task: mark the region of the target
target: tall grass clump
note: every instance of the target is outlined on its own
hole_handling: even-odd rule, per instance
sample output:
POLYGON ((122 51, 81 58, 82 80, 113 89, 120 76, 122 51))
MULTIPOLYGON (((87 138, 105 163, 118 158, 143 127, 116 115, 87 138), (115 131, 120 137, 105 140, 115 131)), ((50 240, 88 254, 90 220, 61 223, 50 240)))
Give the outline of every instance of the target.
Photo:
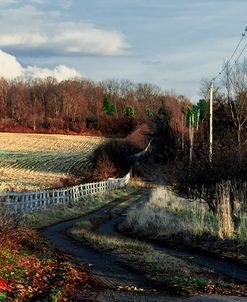
POLYGON ((216 185, 215 192, 216 190, 216 214, 219 220, 219 236, 222 238, 228 237, 230 238, 234 235, 247 238, 246 234, 247 228, 246 222, 247 216, 247 183, 239 183, 232 181, 225 181, 216 185))
POLYGON ((247 201, 247 189, 246 182, 242 185, 228 181, 220 183, 215 186, 215 198, 214 203, 216 208, 214 212, 204 199, 185 199, 177 196, 167 188, 161 187, 152 190, 149 201, 139 208, 130 210, 127 215, 125 221, 122 223, 121 228, 143 236, 148 235, 154 237, 182 238, 186 240, 190 238, 204 235, 221 238, 219 239, 240 237, 246 239, 247 237, 247 201))
POLYGON ((166 236, 170 237, 174 235, 184 236, 185 238, 187 235, 210 231, 216 233, 217 221, 209 211, 207 204, 203 202, 188 200, 178 197, 171 190, 161 187, 152 190, 150 198, 148 202, 139 208, 129 211, 127 216, 121 227, 143 235, 152 235, 155 237, 166 236))

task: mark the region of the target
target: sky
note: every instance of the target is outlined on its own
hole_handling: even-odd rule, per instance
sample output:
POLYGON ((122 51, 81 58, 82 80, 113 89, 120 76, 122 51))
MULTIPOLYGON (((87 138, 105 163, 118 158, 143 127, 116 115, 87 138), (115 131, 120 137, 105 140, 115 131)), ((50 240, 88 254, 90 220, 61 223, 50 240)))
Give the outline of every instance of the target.
MULTIPOLYGON (((195 102, 200 98, 199 92, 202 78, 213 78, 220 70, 224 60, 229 59, 247 25, 247 0, 241 0, 65 0, 0 0, 0 75, 10 79, 21 76, 27 78, 54 76, 59 81, 69 78, 82 77, 96 81, 111 79, 128 79, 138 83, 151 83, 159 86, 164 90, 172 90, 189 98, 195 102)), ((247 41, 247 36, 243 41, 243 46, 247 41)), ((243 56, 247 56, 247 48, 243 56)))

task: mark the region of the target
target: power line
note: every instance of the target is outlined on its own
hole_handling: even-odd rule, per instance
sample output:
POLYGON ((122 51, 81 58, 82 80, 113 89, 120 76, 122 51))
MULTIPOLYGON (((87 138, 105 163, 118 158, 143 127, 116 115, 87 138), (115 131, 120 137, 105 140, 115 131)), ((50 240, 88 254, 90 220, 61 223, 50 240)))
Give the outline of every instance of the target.
POLYGON ((246 42, 243 49, 242 50, 238 57, 235 61, 234 63, 230 69, 230 72, 232 70, 234 66, 235 66, 242 55, 245 50, 247 46, 247 42, 246 42))
MULTIPOLYGON (((209 99, 210 108, 209 131, 209 159, 210 165, 212 168, 213 149, 213 83, 222 73, 228 66, 230 62, 233 58, 235 54, 240 46, 243 40, 246 35, 247 27, 246 27, 244 32, 240 40, 232 54, 230 58, 216 77, 212 79, 210 86, 210 101, 209 99)), ((236 65, 239 59, 242 55, 247 46, 247 42, 246 42, 243 49, 242 50, 232 66, 231 69, 236 65)))
MULTIPOLYGON (((246 38, 247 27, 247 25, 245 29, 245 30, 241 37, 241 38, 238 43, 232 54, 230 58, 219 73, 218 72, 217 76, 212 79, 212 81, 215 81, 218 77, 222 75, 222 74, 225 70, 228 65, 233 58, 235 54, 240 46, 244 38, 245 36, 246 38)), ((246 43, 243 49, 231 68, 232 69, 236 64, 239 59, 243 53, 247 46, 247 43, 246 43)))

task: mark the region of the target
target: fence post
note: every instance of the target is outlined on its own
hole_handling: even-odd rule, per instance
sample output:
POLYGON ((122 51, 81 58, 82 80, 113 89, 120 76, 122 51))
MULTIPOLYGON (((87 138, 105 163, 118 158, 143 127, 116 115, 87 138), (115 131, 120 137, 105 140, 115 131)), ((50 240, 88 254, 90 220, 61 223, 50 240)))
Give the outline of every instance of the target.
POLYGON ((43 209, 52 206, 68 203, 74 200, 77 200, 83 197, 100 193, 107 191, 111 191, 115 189, 124 187, 129 182, 132 170, 122 178, 114 179, 109 179, 105 181, 99 181, 101 182, 83 184, 69 188, 65 189, 55 190, 35 191, 27 192, 10 192, 2 193, 3 199, 4 211, 9 214, 17 214, 18 212, 23 213, 35 210, 43 209))

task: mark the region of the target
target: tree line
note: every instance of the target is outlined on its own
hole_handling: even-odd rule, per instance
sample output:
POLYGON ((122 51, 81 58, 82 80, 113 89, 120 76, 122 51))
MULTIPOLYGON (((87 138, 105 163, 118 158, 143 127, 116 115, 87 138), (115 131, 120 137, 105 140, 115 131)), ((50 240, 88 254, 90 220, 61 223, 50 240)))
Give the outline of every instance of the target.
MULTIPOLYGON (((162 92, 160 88, 154 85, 144 83, 136 84, 127 80, 118 81, 116 80, 109 80, 97 83, 83 79, 69 80, 61 82, 57 82, 54 78, 40 79, 29 81, 25 81, 21 79, 17 79, 10 81, 0 78, 0 130, 5 131, 20 131, 58 133, 68 133, 72 132, 81 133, 88 131, 93 131, 105 135, 125 135, 132 131, 138 124, 145 123, 157 113, 160 107, 168 97, 167 92, 162 92)), ((175 96, 173 98, 175 102, 180 103, 175 96)))
MULTIPOLYGON (((170 126, 176 139, 171 145, 163 136, 161 140, 166 145, 166 149, 179 149, 193 158, 197 152, 197 145, 205 145, 205 151, 208 140, 208 110, 209 104, 207 95, 209 83, 204 81, 201 88, 202 99, 197 105, 193 105, 187 98, 163 91, 157 86, 146 83, 134 83, 128 80, 108 80, 98 83, 84 79, 79 79, 57 82, 54 78, 38 79, 31 81, 25 81, 21 79, 10 81, 0 78, 0 131, 15 131, 57 133, 81 133, 90 132, 104 135, 125 136, 132 132, 138 125, 146 124, 152 129, 156 123, 170 126), (164 116, 169 116, 169 121, 164 120, 164 116), (169 113, 162 116, 165 110, 169 113), (189 151, 184 150, 189 145, 189 151)), ((214 139, 215 149, 225 144, 237 146, 239 150, 246 147, 247 103, 247 86, 246 82, 247 64, 245 60, 241 65, 237 65, 232 70, 226 65, 221 87, 214 85, 214 139)), ((157 125, 160 129, 162 125, 157 125)))

